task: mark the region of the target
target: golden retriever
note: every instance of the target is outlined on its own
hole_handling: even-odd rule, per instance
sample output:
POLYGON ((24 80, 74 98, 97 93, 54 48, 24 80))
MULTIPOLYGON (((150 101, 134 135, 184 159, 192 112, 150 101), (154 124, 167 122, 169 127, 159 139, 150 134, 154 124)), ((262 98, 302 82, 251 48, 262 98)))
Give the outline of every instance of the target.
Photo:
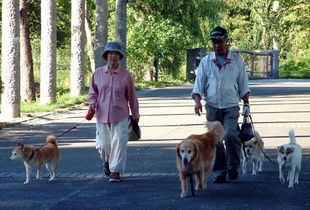
MULTIPOLYGON (((194 175, 196 180, 195 190, 205 190, 207 185, 207 180, 209 175, 213 168, 216 152, 216 148, 215 144, 222 141, 225 135, 224 129, 222 125, 218 120, 213 122, 207 122, 206 127, 208 128, 208 132, 200 135, 191 135, 185 139, 180 143, 176 147, 176 161, 179 172, 182 190, 181 197, 185 197, 188 196, 188 189, 187 185, 190 177, 194 175)), ((191 192, 194 192, 193 188, 191 192)))

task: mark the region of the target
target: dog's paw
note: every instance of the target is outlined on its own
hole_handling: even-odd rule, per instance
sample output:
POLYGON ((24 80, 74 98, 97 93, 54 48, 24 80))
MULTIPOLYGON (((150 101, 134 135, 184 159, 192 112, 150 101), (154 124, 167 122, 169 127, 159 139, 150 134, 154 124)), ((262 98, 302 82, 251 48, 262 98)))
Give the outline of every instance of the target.
POLYGON ((50 182, 54 180, 54 177, 53 177, 49 179, 50 182))
POLYGON ((288 188, 293 188, 293 183, 292 185, 288 185, 288 188))
POLYGON ((183 192, 181 194, 181 198, 189 197, 188 196, 188 194, 183 192))
POLYGON ((200 186, 199 184, 195 186, 195 190, 198 191, 203 191, 207 188, 201 184, 200 186))
POLYGON ((285 179, 284 178, 280 178, 280 181, 283 185, 285 183, 285 179))
POLYGON ((23 184, 25 185, 31 183, 29 181, 25 181, 23 184))

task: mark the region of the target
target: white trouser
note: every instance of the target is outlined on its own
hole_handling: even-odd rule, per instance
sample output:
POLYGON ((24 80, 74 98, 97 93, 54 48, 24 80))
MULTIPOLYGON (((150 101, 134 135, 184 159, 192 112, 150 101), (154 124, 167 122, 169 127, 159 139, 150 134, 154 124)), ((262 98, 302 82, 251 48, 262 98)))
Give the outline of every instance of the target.
POLYGON ((111 172, 118 172, 122 174, 125 172, 127 157, 127 145, 129 132, 128 125, 128 118, 127 118, 115 123, 104 123, 96 122, 96 148, 100 154, 101 159, 105 162, 109 162, 109 168, 111 172))

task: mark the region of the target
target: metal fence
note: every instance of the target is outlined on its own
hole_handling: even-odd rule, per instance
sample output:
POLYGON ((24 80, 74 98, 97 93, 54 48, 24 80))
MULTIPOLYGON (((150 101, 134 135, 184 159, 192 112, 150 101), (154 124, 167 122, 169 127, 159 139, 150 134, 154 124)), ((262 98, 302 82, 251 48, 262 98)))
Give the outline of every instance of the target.
MULTIPOLYGON (((274 79, 279 78, 279 52, 275 50, 264 51, 260 52, 246 50, 234 49, 230 51, 232 51, 239 54, 243 57, 248 74, 250 79, 267 78, 272 78, 274 79)), ((197 48, 193 49, 189 49, 187 52, 187 79, 195 79, 195 72, 200 62, 201 58, 208 54, 207 50, 203 48, 197 48)))

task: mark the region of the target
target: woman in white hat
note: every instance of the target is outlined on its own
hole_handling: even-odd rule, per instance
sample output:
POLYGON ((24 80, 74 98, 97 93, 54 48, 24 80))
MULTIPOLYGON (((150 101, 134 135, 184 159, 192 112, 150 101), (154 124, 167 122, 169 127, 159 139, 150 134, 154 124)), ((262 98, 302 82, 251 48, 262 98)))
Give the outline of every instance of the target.
POLYGON ((96 111, 96 148, 98 151, 103 162, 103 168, 104 172, 109 178, 109 182, 116 182, 120 181, 120 175, 125 172, 127 157, 128 127, 129 108, 134 119, 138 122, 140 117, 139 110, 139 106, 132 77, 128 71, 120 66, 120 61, 124 56, 121 46, 116 42, 108 42, 105 47, 101 57, 107 61, 107 65, 100 67, 93 73, 90 87, 89 96, 90 108, 96 111))

